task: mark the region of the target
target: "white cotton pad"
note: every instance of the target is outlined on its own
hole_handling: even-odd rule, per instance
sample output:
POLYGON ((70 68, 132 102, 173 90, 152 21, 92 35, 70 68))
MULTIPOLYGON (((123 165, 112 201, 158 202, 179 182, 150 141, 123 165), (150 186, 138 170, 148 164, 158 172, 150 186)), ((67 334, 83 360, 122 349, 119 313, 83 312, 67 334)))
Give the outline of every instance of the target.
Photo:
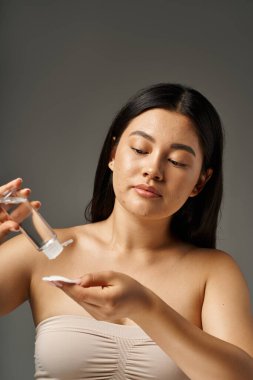
POLYGON ((51 275, 53 276, 48 276, 42 277, 42 280, 45 281, 50 282, 59 281, 67 283, 77 284, 79 283, 79 279, 72 279, 57 275, 51 275))

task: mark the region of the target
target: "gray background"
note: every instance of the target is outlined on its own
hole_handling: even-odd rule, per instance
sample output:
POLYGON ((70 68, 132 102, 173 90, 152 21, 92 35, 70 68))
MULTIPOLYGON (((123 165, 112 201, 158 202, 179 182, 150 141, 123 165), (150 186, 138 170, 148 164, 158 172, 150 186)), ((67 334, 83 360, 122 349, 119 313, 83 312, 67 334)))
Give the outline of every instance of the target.
MULTIPOLYGON (((244 0, 232 1, 164 0, 90 1, 71 0, 15 1, 7 0, 1 2, 0 25, 1 63, 0 142, 1 184, 20 175, 24 180, 24 184, 32 188, 34 198, 42 201, 42 213, 55 228, 84 223, 83 211, 91 195, 94 174, 99 152, 107 129, 115 113, 130 95, 140 88, 150 84, 162 81, 180 82, 197 88, 211 100, 221 115, 226 132, 225 173, 225 194, 221 223, 219 229, 218 247, 230 252, 236 259, 247 279, 253 295, 251 235, 252 231, 252 151, 253 89, 252 67, 253 62, 252 45, 253 28, 252 24, 253 2, 244 0)), ((4 380, 27 380, 33 378, 33 360, 34 328, 27 304, 0 320, 0 378, 4 380)))

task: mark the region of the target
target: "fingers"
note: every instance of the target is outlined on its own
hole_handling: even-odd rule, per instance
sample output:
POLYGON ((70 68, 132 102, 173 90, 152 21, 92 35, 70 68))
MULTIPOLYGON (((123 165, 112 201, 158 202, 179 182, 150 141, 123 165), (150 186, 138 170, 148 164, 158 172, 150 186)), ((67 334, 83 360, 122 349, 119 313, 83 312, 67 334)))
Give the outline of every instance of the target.
POLYGON ((61 281, 57 281, 56 285, 77 302, 81 304, 82 303, 89 303, 93 305, 103 306, 108 303, 111 303, 116 283, 117 276, 117 272, 109 271, 100 272, 87 274, 80 278, 80 282, 78 285, 66 283, 61 281))
POLYGON ((64 283, 57 281, 56 287, 57 286, 66 293, 66 294, 77 302, 82 305, 87 304, 89 304, 95 306, 103 306, 105 302, 105 290, 103 288, 99 287, 89 288, 85 288, 79 285, 70 284, 64 283))
MULTIPOLYGON (((19 187, 21 186, 23 181, 21 178, 16 178, 18 179, 13 180, 6 184, 2 186, 0 186, 0 197, 2 197, 9 193, 8 192, 12 190, 16 190, 17 197, 18 196, 27 198, 29 197, 31 193, 31 189, 30 188, 26 188, 22 189, 19 187)), ((33 207, 37 209, 41 207, 41 202, 37 201, 33 201, 31 202, 30 202, 33 207)), ((8 206, 6 206, 6 209, 8 209, 8 206)))
POLYGON ((0 223, 7 222, 5 221, 9 220, 9 218, 7 214, 5 213, 7 212, 3 212, 5 211, 1 209, 1 206, 0 209, 0 223))
POLYGON ((15 232, 19 231, 19 226, 16 222, 9 220, 1 224, 0 225, 0 239, 4 237, 11 231, 15 232))
POLYGON ((88 308, 96 318, 100 316, 102 319, 121 318, 134 315, 137 304, 138 308, 143 303, 139 302, 146 297, 146 292, 144 287, 131 277, 123 273, 108 271, 104 271, 85 275, 79 279, 78 283, 67 283, 57 279, 56 286, 63 291, 76 302, 88 311, 88 308))
POLYGON ((110 301, 111 296, 110 295, 113 285, 112 281, 115 276, 115 272, 109 271, 87 274, 80 278, 79 284, 67 283, 63 281, 58 280, 53 282, 55 286, 56 286, 62 290, 70 297, 81 305, 88 304, 95 306, 103 306, 110 301))
MULTIPOLYGON (((7 235, 9 231, 18 231, 19 227, 18 223, 22 221, 26 215, 25 212, 23 216, 20 220, 15 217, 15 213, 19 213, 20 209, 25 207, 25 203, 20 205, 9 215, 8 214, 12 206, 8 204, 2 204, 2 208, 0 207, 0 240, 7 235)), ((24 198, 28 198, 31 193, 31 189, 27 188, 21 188, 23 180, 20 178, 16 178, 18 179, 13 180, 2 186, 0 186, 0 198, 6 196, 10 191, 15 191, 15 196, 19 196, 24 198)), ((30 201, 30 205, 36 209, 39 209, 41 206, 41 202, 37 201, 30 201)))
POLYGON ((41 206, 41 202, 39 201, 32 201, 30 202, 32 206, 32 207, 38 210, 41 206))
POLYGON ((22 184, 23 180, 20 178, 16 178, 18 179, 13 180, 2 186, 0 186, 0 197, 6 196, 10 191, 16 190, 18 196, 27 197, 30 195, 31 191, 31 189, 27 188, 22 189, 20 188, 22 184))
POLYGON ((17 193, 18 195, 22 197, 26 197, 27 198, 31 193, 31 189, 27 188, 23 189, 20 189, 17 193))
POLYGON ((80 278, 81 281, 80 285, 84 287, 98 287, 96 286, 102 287, 106 287, 112 285, 115 279, 115 272, 111 271, 102 271, 104 272, 99 272, 87 274, 80 278))
MULTIPOLYGON (((25 202, 19 203, 17 207, 13 210, 10 209, 8 210, 9 218, 19 224, 22 222, 31 214, 32 210, 32 205, 29 201, 25 202)), ((35 201, 33 203, 38 209, 40 202, 36 201, 35 201)))
POLYGON ((4 196, 5 195, 10 191, 15 189, 19 189, 23 181, 21 178, 16 178, 18 179, 13 180, 2 186, 0 186, 0 197, 4 196))

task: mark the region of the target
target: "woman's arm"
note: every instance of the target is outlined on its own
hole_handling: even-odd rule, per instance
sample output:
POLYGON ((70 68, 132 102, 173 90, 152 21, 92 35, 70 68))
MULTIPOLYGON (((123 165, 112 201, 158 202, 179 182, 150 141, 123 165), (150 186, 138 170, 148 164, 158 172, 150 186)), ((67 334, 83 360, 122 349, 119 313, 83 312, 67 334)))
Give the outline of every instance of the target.
POLYGON ((203 330, 197 327, 183 317, 152 292, 130 277, 121 273, 109 272, 103 272, 86 275, 80 279, 80 285, 56 283, 59 287, 80 304, 91 314, 98 319, 122 318, 127 317, 132 319, 172 358, 191 380, 253 380, 253 328, 248 289, 244 279, 238 267, 228 255, 217 251, 213 254, 206 289, 202 313, 203 330))
POLYGON ((22 235, 20 235, 11 239, 0 246, 0 317, 10 312, 27 300, 28 300, 29 296, 31 274, 35 261, 36 251, 28 240, 22 235))
POLYGON ((253 380, 253 327, 248 288, 242 275, 236 264, 228 255, 216 253, 213 257, 209 278, 206 285, 205 297, 202 312, 202 320, 203 330, 193 325, 153 294, 151 297, 152 305, 147 313, 136 314, 135 320, 146 332, 178 365, 191 380, 253 380))
MULTIPOLYGON (((29 298, 30 280, 32 271, 36 257, 35 250, 29 241, 22 235, 13 238, 0 245, 0 316, 1 316, 11 311, 29 298)), ((7 220, 6 215, 0 206, 0 243, 7 234, 11 231, 20 229, 19 228, 18 224, 10 220, 7 220)), ((20 195, 26 197, 31 193, 30 189, 20 189, 22 183, 22 179, 16 179, 0 187, 0 197, 2 197, 11 190, 15 189, 19 189, 20 195)), ((39 208, 41 202, 31 202, 34 208, 39 208)))

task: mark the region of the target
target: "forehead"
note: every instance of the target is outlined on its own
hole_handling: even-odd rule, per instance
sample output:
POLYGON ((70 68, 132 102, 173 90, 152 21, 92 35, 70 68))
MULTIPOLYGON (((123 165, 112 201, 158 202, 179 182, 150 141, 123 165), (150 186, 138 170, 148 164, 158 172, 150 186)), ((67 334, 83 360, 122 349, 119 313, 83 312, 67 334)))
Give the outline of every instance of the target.
MULTIPOLYGON (((176 112, 169 111, 164 109, 157 108, 155 109, 147 110, 133 119, 131 121, 128 126, 124 132, 124 136, 129 136, 133 131, 138 130, 145 132, 152 135, 156 139, 166 140, 181 139, 189 139, 193 142, 194 141, 198 142, 198 137, 194 126, 189 118, 176 112)), ((182 141, 176 141, 179 142, 184 142, 182 141)))

